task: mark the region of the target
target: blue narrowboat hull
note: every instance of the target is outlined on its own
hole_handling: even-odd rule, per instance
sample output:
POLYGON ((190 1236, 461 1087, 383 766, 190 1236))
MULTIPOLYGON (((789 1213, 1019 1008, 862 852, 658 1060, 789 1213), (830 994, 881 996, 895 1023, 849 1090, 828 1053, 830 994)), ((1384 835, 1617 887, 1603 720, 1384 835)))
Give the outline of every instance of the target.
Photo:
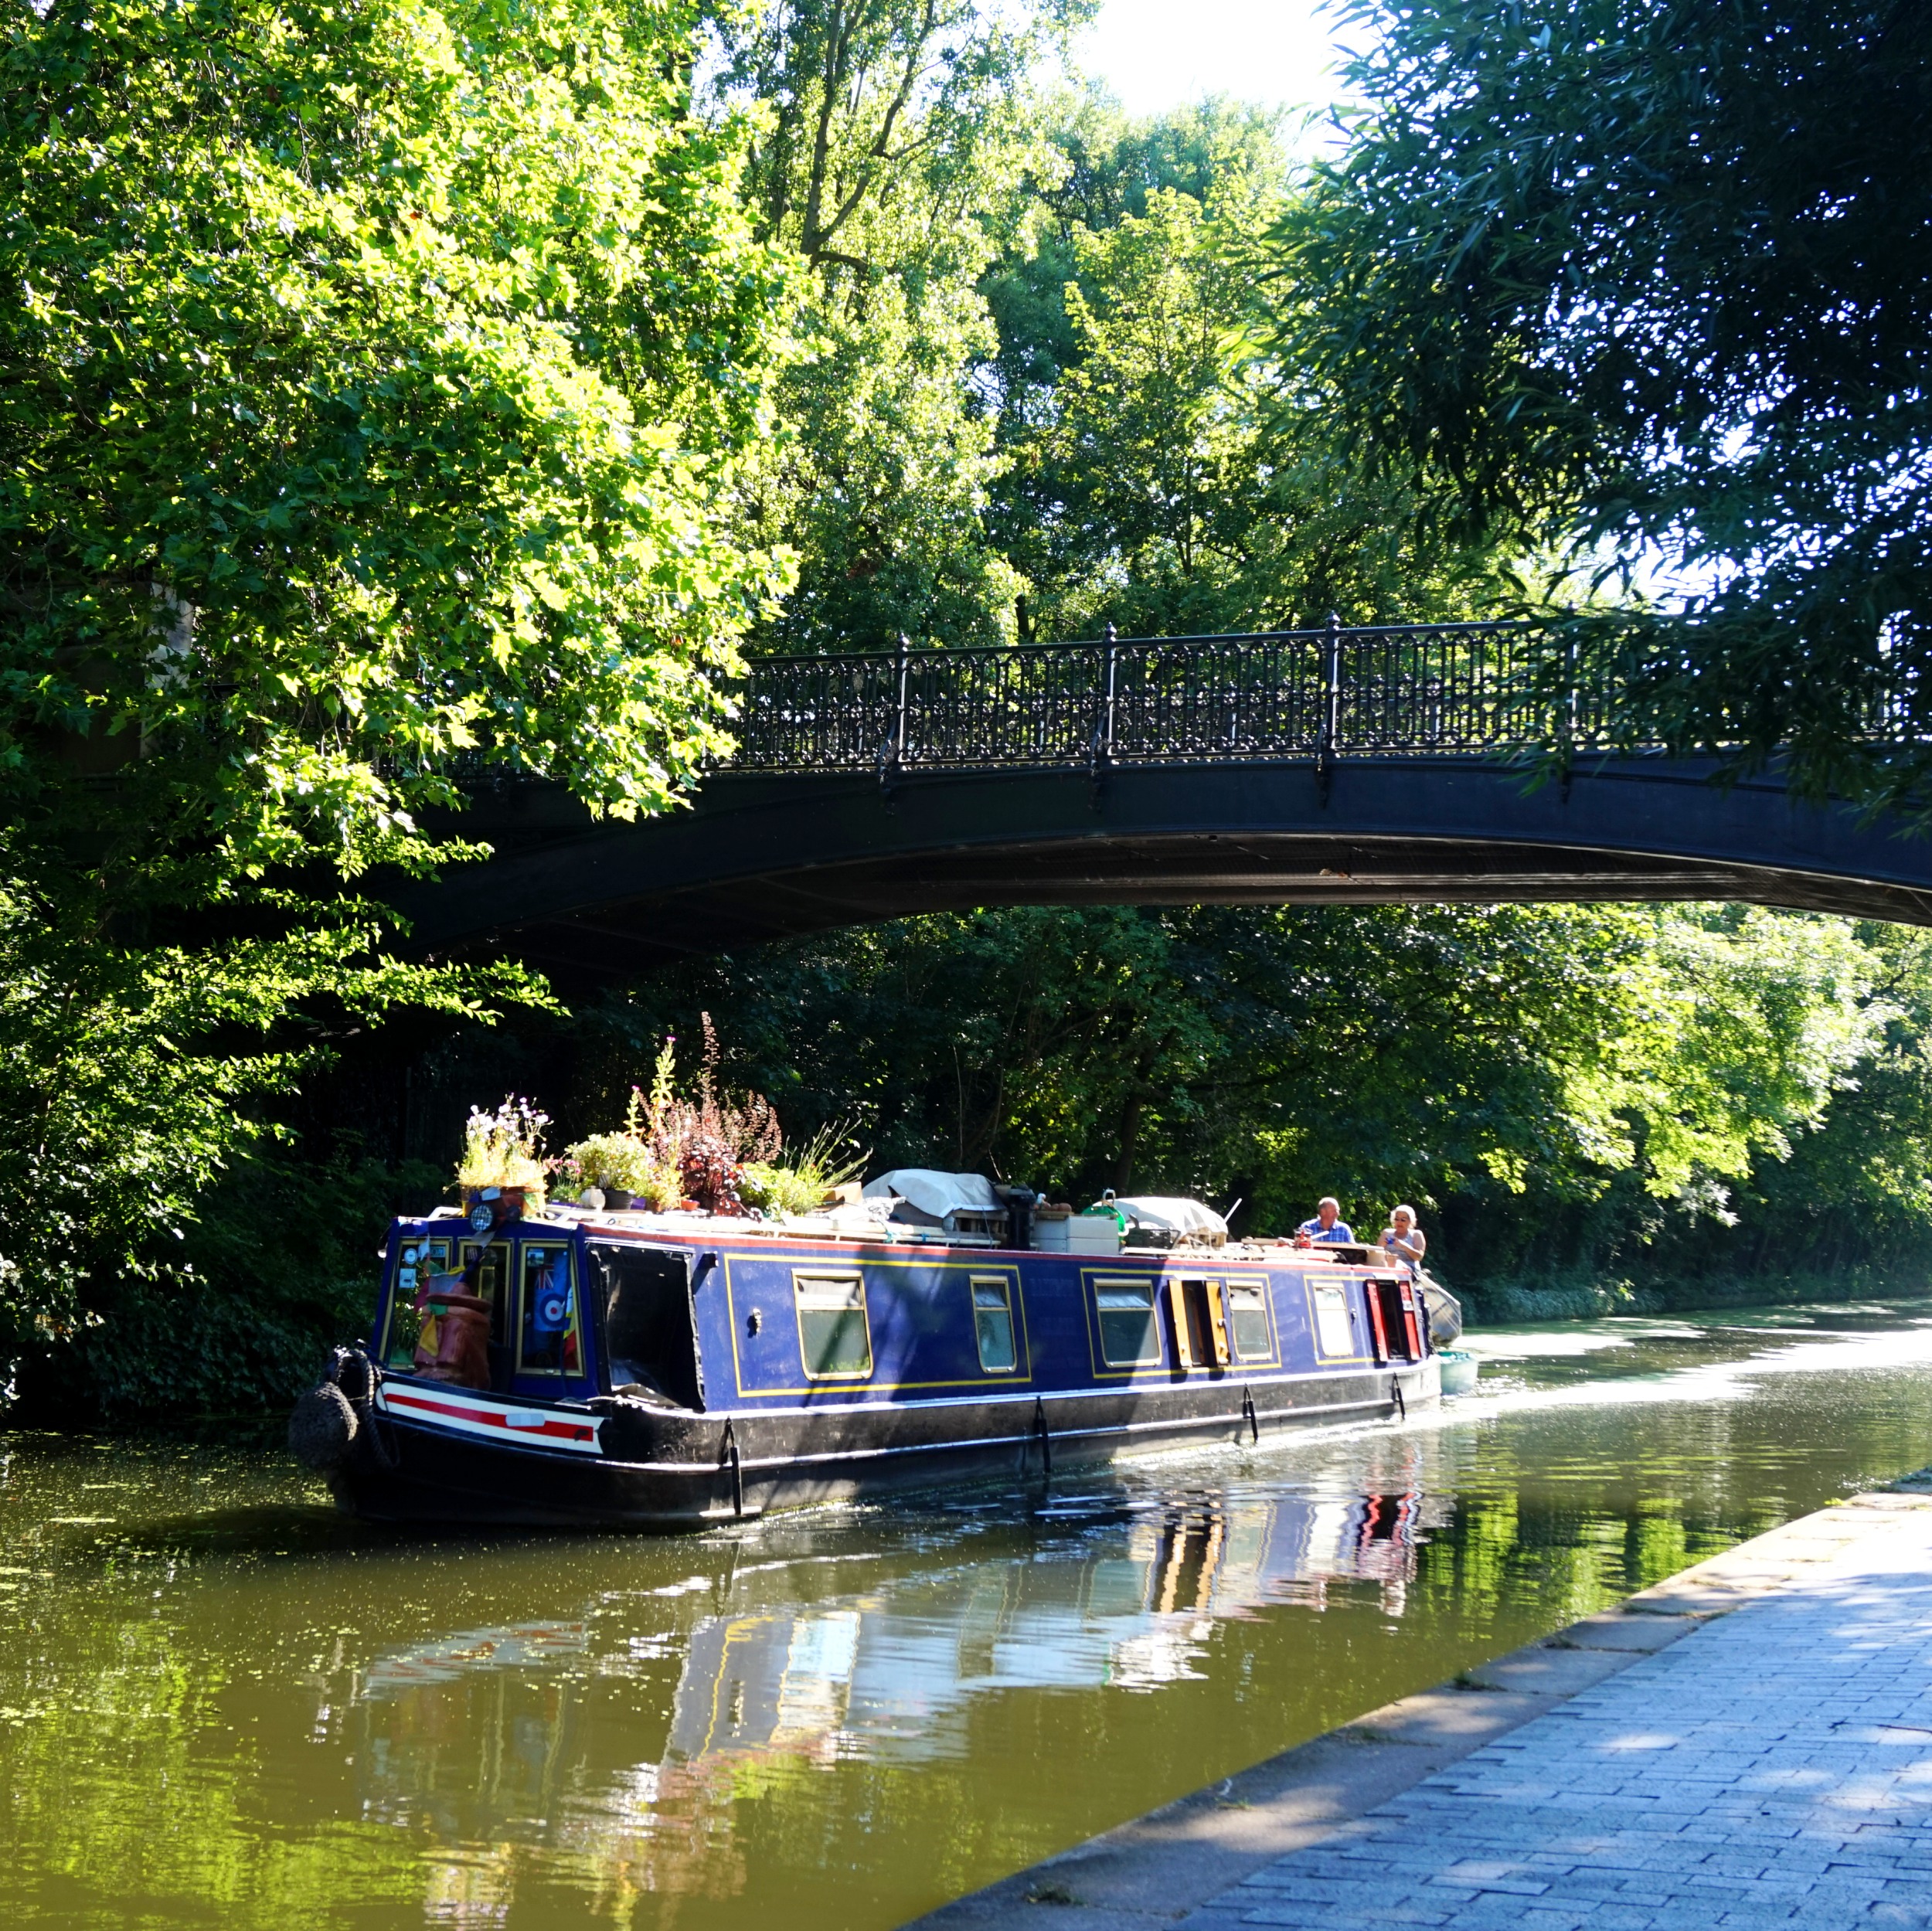
POLYGON ((892 1490, 988 1479, 1039 1478, 1130 1453, 1196 1444, 1253 1445, 1313 1423, 1401 1415, 1440 1389, 1425 1315, 1405 1282, 1371 1266, 1289 1250, 1091 1255, 777 1237, 701 1222, 692 1229, 597 1221, 518 1222, 478 1238, 450 1219, 397 1223, 369 1356, 382 1368, 359 1403, 361 1424, 330 1479, 342 1504, 366 1518, 421 1523, 578 1528, 685 1529, 892 1490), (491 1333, 487 1370, 440 1368, 409 1310, 440 1305, 420 1284, 427 1264, 457 1270, 491 1333))

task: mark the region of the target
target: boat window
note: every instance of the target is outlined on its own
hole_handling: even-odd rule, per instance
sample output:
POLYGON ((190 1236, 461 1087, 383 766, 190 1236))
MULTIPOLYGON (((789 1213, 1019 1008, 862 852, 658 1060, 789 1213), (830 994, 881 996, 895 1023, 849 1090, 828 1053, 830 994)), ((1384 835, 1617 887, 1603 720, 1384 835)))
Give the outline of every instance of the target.
POLYGON ((1110 1366, 1131 1366, 1158 1362, 1160 1347, 1155 1311, 1155 1282, 1148 1279, 1103 1277, 1094 1283, 1103 1360, 1110 1366))
POLYGON ((522 1273, 518 1369, 522 1374, 574 1375, 582 1373, 583 1359, 570 1245, 566 1242, 527 1243, 522 1249, 522 1273))
POLYGON ((1341 1284, 1320 1284, 1311 1288, 1315 1315, 1318 1347, 1322 1355, 1332 1358, 1352 1357, 1359 1352, 1350 1317, 1345 1288, 1341 1284))
POLYGON ((465 1291, 489 1303, 492 1311, 491 1333, 492 1345, 507 1345, 509 1324, 508 1302, 509 1251, 506 1243, 464 1242, 459 1249, 459 1265, 465 1291))
POLYGON ((391 1370, 406 1371, 411 1368, 425 1318, 421 1300, 431 1283, 449 1272, 451 1244, 447 1239, 426 1239, 418 1236, 402 1239, 393 1280, 383 1357, 385 1365, 391 1370))
POLYGON ((865 1377, 872 1372, 863 1277, 856 1273, 837 1274, 802 1272, 794 1274, 795 1297, 804 1371, 811 1378, 865 1377))
POLYGON ((1009 1283, 1006 1277, 975 1275, 971 1280, 976 1339, 981 1366, 988 1372, 1010 1372, 1018 1365, 1009 1283))
POLYGON ((590 1248, 595 1279, 601 1283, 604 1321, 603 1348, 611 1389, 627 1389, 662 1397, 682 1407, 701 1410, 704 1405, 686 1255, 676 1250, 598 1243, 590 1248))
POLYGON ((481 1388, 502 1385, 508 1366, 504 1285, 508 1251, 502 1243, 462 1242, 451 1261, 447 1240, 417 1242, 416 1287, 408 1307, 403 1307, 400 1263, 388 1355, 389 1365, 465 1386, 481 1388), (474 1323, 479 1300, 488 1314, 487 1324, 480 1332, 474 1323), (404 1341, 413 1322, 413 1338, 404 1341))
POLYGON ((1249 1361, 1270 1358, 1274 1351, 1265 1288, 1261 1283, 1229 1280, 1226 1287, 1235 1351, 1240 1359, 1249 1361))

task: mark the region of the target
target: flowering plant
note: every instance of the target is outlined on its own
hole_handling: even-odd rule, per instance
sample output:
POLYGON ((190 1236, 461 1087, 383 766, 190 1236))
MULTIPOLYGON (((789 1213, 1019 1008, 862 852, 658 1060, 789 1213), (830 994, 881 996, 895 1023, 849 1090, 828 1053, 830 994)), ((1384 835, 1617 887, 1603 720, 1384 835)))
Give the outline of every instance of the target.
POLYGON ((622 1129, 579 1143, 569 1151, 580 1161, 587 1184, 624 1188, 652 1210, 665 1211, 682 1205, 708 1213, 736 1215, 753 1206, 767 1211, 804 1212, 822 1203, 829 1188, 862 1171, 865 1157, 847 1151, 848 1128, 841 1124, 824 1130, 795 1154, 781 1159, 784 1144, 776 1111, 767 1100, 755 1092, 728 1093, 720 1083, 720 1049, 709 1014, 700 1015, 703 1049, 693 1090, 679 1090, 675 1035, 663 1039, 648 1090, 633 1085, 622 1129))
POLYGON ((722 1091, 718 1077, 721 1052, 709 1012, 700 1015, 703 1045, 694 1097, 676 1091, 675 1036, 666 1037, 658 1055, 649 1093, 633 1086, 624 1129, 650 1148, 654 1163, 671 1173, 682 1174, 692 1148, 700 1152, 692 1171, 712 1177, 694 1197, 706 1202, 733 1195, 736 1169, 749 1161, 770 1161, 776 1158, 784 1142, 775 1110, 762 1095, 747 1092, 733 1100, 722 1091))
POLYGON ((546 1168, 541 1154, 543 1131, 550 1120, 529 1102, 511 1094, 494 1113, 473 1107, 466 1124, 464 1153, 455 1175, 458 1185, 466 1189, 495 1187, 522 1188, 531 1203, 540 1202, 545 1190, 546 1168))

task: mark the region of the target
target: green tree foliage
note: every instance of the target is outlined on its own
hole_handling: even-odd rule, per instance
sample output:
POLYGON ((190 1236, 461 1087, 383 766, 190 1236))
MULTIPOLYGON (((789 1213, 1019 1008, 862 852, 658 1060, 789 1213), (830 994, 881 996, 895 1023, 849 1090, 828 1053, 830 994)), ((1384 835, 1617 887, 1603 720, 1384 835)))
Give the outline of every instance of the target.
POLYGON ((1332 608, 1356 619, 1461 614, 1498 587, 1490 549, 1418 534, 1400 488, 1366 475, 1354 447, 1310 407, 1291 450, 1266 440, 1278 381, 1257 335, 1257 243, 1290 189, 1279 117, 1223 102, 1136 123, 1097 97, 1042 93, 1033 80, 1043 48, 1073 15, 1065 6, 998 10, 817 1, 754 11, 732 35, 718 98, 757 101, 766 118, 745 192, 760 233, 791 250, 806 274, 798 333, 810 346, 783 379, 779 428, 740 493, 747 529, 797 552, 798 587, 759 639, 775 649, 885 648, 902 631, 923 643, 980 644, 1120 627, 1154 634, 1321 621, 1332 608))
POLYGON ((694 15, 675 5, 634 13, 589 0, 286 7, 250 0, 66 0, 9 10, 0 35, 0 1135, 11 1185, 1 1247, 15 1331, 71 1325, 83 1278, 148 1264, 214 1173, 258 1137, 266 1111, 331 1036, 400 1003, 460 1014, 533 989, 515 972, 405 967, 384 954, 379 911, 331 894, 375 865, 430 864, 424 808, 455 804, 454 761, 479 745, 619 815, 658 808, 721 736, 710 672, 783 581, 782 560, 726 529, 736 458, 757 436, 787 270, 751 233, 737 201, 742 125, 695 117, 684 76, 694 15))
POLYGON ((1498 586, 1490 549, 1420 532, 1400 488, 1371 476, 1319 409, 1278 417, 1279 375, 1263 343, 1257 243, 1287 196, 1285 154, 1273 121, 1221 103, 1159 121, 1131 124, 1089 101, 1073 111, 1059 133, 1068 180, 1041 189, 1036 216, 988 285, 1002 328, 1001 353, 991 372, 1002 399, 1001 442, 1010 461, 996 488, 995 531, 1032 586, 1028 625, 1043 635, 1090 634, 1110 620, 1130 634, 1172 634, 1320 624, 1334 610, 1356 621, 1462 614, 1498 586))
POLYGON ((145 1281, 155 1298, 191 1284, 181 1245, 204 1192, 242 1152, 280 1137, 260 1111, 327 1058, 330 1024, 364 1022, 400 1002, 472 1020, 486 1017, 485 994, 516 991, 514 981, 448 968, 400 965, 378 954, 379 929, 369 911, 341 900, 296 934, 233 936, 220 946, 121 945, 102 935, 80 943, 60 908, 23 885, 0 878, 0 1148, 5 1148, 9 1204, 0 1255, 0 1344, 71 1338, 124 1277, 145 1281), (291 1013, 311 1015, 308 1025, 291 1029, 291 1013))
POLYGON ((0 767, 16 808, 92 831, 111 893, 160 881, 191 845, 219 872, 328 855, 348 870, 420 852, 408 814, 454 798, 443 775, 453 755, 481 741, 620 813, 655 807, 719 737, 704 668, 728 661, 736 633, 778 581, 770 558, 725 540, 717 509, 733 450, 750 435, 777 262, 750 240, 735 204, 731 136, 690 120, 674 78, 688 22, 673 12, 628 17, 578 0, 519 8, 276 8, 247 0, 89 0, 12 17, 0 53, 0 546, 9 612, 0 668, 0 767), (121 761, 111 787, 74 785, 66 733, 121 761))
POLYGON ((1148 213, 1149 197, 1168 190, 1187 195, 1203 208, 1220 201, 1227 183, 1239 184, 1242 198, 1266 206, 1286 193, 1289 172, 1280 114, 1219 100, 1145 120, 1131 119, 1103 93, 1054 98, 1046 108, 1046 129, 1054 158, 1030 178, 1028 198, 1002 255, 981 282, 999 329, 999 352, 988 375, 1005 430, 1022 435, 1051 420, 1054 386, 1080 355, 1066 301, 1068 286, 1077 280, 1080 243, 1148 213))
POLYGON ((1625 684, 1627 731, 1757 762, 1784 745, 1808 787, 1912 801, 1924 781, 1928 709, 1919 668, 1930 595, 1927 342, 1932 337, 1932 15, 1907 0, 1825 0, 1797 9, 1772 1, 1593 0, 1560 5, 1500 0, 1369 1, 1353 16, 1367 50, 1348 74, 1364 106, 1345 145, 1277 228, 1278 353, 1285 368, 1369 444, 1425 514, 1468 535, 1569 546, 1580 562, 1631 569, 1662 556, 1690 586, 1682 614, 1629 610, 1575 627, 1599 668, 1625 684))
POLYGON ((1660 1238, 1739 1220, 1734 1202, 1763 1199, 1765 1175, 1818 1145, 1866 1062, 1883 1063, 1901 1012, 1883 950, 1840 921, 1744 908, 1443 907, 1017 910, 923 918, 692 967, 590 1015, 589 1088, 621 1090, 656 1035, 712 1010, 747 1082, 772 1094, 794 1132, 848 1115, 866 1120, 874 1162, 984 1168, 1087 1202, 1107 1185, 1245 1199, 1247 1228, 1279 1229, 1332 1191, 1366 1219, 1406 1198, 1451 1229, 1450 1252, 1468 1273, 1547 1264, 1625 1264, 1660 1238))
POLYGON ((798 555, 798 586, 762 638, 784 649, 879 648, 902 631, 924 642, 996 643, 1009 637, 1019 582, 982 525, 988 487, 998 466, 992 423, 975 404, 971 373, 993 351, 993 329, 978 284, 1019 199, 1026 172, 1044 158, 1030 73, 1051 40, 1084 12, 1083 0, 1035 0, 1009 8, 966 0, 775 0, 729 24, 719 98, 755 101, 764 120, 747 182, 747 201, 760 233, 795 252, 808 275, 798 331, 810 348, 784 379, 781 430, 743 493, 747 527, 765 540, 781 536, 798 555))
MULTIPOLYGON (((1795 1136, 1789 1159, 1758 1164, 1736 1197, 1736 1226, 1719 1241, 1722 1262, 1747 1271, 1802 1270, 1832 1277, 1857 1264, 1889 1270, 1920 1269, 1932 1228, 1932 936, 1917 930, 1871 923, 1856 927, 1856 938, 1871 960, 1873 1009, 1883 1029, 1834 1097, 1821 1130, 1795 1136)), ((1709 1264, 1708 1256, 1693 1247, 1691 1264, 1709 1264)))
POLYGON ((1256 371, 1241 323, 1251 308, 1250 284, 1223 245, 1201 202, 1172 188, 1148 195, 1145 214, 1124 216, 1112 228, 1078 232, 1066 304, 1074 356, 1056 382, 1049 423, 1035 444, 1022 485, 1044 510, 1022 554, 1036 552, 1036 580, 1063 589, 1061 597, 1040 597, 1040 615, 1052 627, 1075 632, 1095 628, 1101 611, 1130 634, 1267 627, 1284 589, 1279 529, 1254 499, 1267 493, 1269 478, 1255 459, 1256 371))

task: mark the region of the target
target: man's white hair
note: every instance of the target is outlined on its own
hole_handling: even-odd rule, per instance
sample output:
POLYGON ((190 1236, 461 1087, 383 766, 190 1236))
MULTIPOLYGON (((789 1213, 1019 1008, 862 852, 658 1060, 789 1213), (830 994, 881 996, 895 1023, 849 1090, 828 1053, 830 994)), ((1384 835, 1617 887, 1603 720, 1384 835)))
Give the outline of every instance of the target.
POLYGON ((1338 1213, 1340 1202, 1334 1196, 1325 1196, 1318 1202, 1318 1212, 1321 1207, 1335 1207, 1338 1213))

